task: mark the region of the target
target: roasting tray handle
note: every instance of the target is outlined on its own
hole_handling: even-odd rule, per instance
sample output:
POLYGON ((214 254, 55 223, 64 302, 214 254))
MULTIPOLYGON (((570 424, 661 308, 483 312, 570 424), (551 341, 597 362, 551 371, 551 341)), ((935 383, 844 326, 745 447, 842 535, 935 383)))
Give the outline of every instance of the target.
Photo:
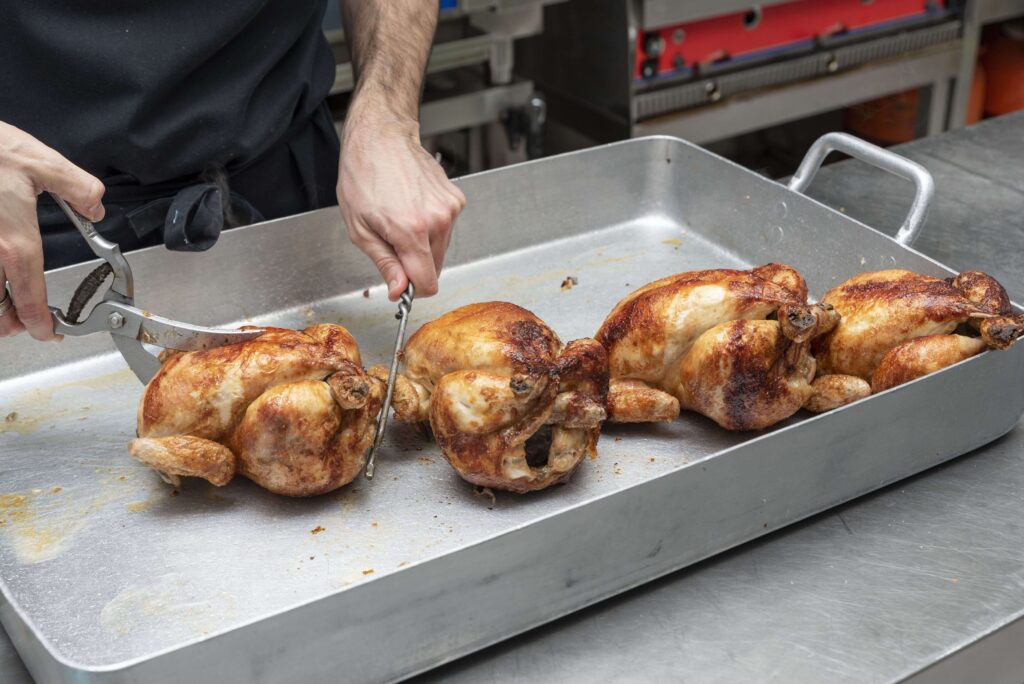
POLYGON ((858 138, 844 133, 833 132, 822 136, 811 146, 797 170, 788 183, 789 189, 802 193, 806 191, 826 157, 833 151, 838 151, 911 181, 915 186, 915 195, 910 210, 895 237, 896 241, 903 245, 910 245, 915 241, 927 217, 934 192, 934 182, 930 173, 920 164, 858 138))

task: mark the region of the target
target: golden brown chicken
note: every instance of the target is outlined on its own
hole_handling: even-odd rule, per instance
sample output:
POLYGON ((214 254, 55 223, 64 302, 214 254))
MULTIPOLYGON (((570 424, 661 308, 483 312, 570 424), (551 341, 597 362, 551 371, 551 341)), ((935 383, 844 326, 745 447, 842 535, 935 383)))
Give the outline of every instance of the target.
MULTIPOLYGON (((465 480, 480 486, 519 492, 538 490, 568 479, 587 453, 594 455, 601 424, 604 419, 607 388, 607 364, 604 349, 593 339, 576 340, 566 345, 534 314, 506 301, 471 304, 448 313, 420 328, 409 340, 403 352, 405 369, 396 382, 394 404, 396 419, 407 422, 428 422, 444 456, 465 480)), ((373 367, 370 373, 385 378, 387 369, 373 367)))
POLYGON ((271 329, 254 340, 205 351, 171 354, 146 388, 138 410, 138 437, 129 444, 130 455, 160 472, 173 485, 182 476, 201 477, 218 486, 226 485, 237 471, 270 491, 291 496, 310 496, 330 491, 349 483, 363 467, 367 448, 373 440, 374 422, 382 404, 383 385, 362 370, 357 344, 345 328, 335 325, 314 325, 302 331, 271 329))
POLYGON ((814 352, 819 363, 820 383, 833 374, 868 380, 874 393, 925 375, 977 354, 986 348, 1006 348, 1024 333, 1024 316, 1014 315, 1007 293, 997 281, 982 272, 969 271, 945 280, 908 271, 895 269, 860 274, 838 285, 826 294, 822 301, 833 306, 842 316, 835 330, 814 342, 814 352))
POLYGON ((794 339, 787 334, 786 326, 775 320, 736 320, 721 324, 702 334, 683 358, 678 374, 678 382, 674 392, 682 407, 703 414, 729 430, 750 430, 763 429, 791 416, 815 396, 816 388, 812 385, 816 370, 815 359, 811 356, 809 340, 834 326, 837 318, 833 310, 812 306, 809 310, 814 319, 813 328, 803 339, 794 339))
MULTIPOLYGON (((674 420, 681 407, 702 413, 727 428, 739 430, 763 428, 791 415, 818 394, 812 386, 816 365, 809 352, 809 341, 834 327, 837 317, 828 307, 807 304, 807 286, 798 272, 787 265, 771 264, 748 270, 719 269, 681 273, 646 285, 619 302, 595 336, 607 349, 611 379, 608 406, 610 422, 641 422, 674 420)), ((865 394, 863 387, 830 387, 833 392, 865 394)))

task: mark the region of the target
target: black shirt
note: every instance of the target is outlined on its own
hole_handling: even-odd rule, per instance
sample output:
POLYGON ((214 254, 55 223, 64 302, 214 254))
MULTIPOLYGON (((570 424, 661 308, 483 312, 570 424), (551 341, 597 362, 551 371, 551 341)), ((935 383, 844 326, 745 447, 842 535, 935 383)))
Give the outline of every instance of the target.
POLYGON ((308 122, 326 98, 334 78, 334 58, 320 28, 327 0, 0 0, 0 119, 31 134, 109 184, 152 184, 193 176, 212 165, 224 166, 229 172, 243 167, 308 122))

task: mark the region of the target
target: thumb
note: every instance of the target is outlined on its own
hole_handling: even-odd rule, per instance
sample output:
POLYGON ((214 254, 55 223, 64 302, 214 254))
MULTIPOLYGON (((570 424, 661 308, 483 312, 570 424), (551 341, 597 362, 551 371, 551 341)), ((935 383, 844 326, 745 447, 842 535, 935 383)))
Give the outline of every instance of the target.
POLYGON ((374 263, 387 285, 389 300, 396 301, 408 285, 408 278, 393 248, 374 234, 358 245, 374 263))
POLYGON ((80 214, 91 221, 101 221, 105 214, 102 199, 105 189, 101 181, 51 150, 51 156, 39 166, 37 181, 43 189, 59 196, 66 201, 80 214))

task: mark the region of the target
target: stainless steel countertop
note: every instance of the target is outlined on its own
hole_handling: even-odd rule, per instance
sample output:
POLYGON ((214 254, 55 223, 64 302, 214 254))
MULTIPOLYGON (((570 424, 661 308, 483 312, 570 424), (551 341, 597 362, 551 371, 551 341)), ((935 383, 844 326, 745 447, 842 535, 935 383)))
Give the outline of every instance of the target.
MULTIPOLYGON (((993 444, 931 471, 464 659, 421 677, 420 681, 771 681, 895 681, 913 675, 972 643, 979 643, 923 673, 934 681, 956 681, 955 670, 987 647, 980 669, 971 668, 972 681, 1021 681, 1024 669, 1012 674, 1005 668, 1024 665, 1024 654, 1012 644, 998 651, 998 637, 980 640, 1024 615, 1024 429, 1020 427, 993 444)), ((1024 300, 1024 175, 1019 170, 1024 154, 1024 113, 899 148, 902 153, 923 163, 935 176, 939 197, 917 248, 953 267, 984 269, 1003 281, 1017 302, 1024 300)), ((859 209, 850 213, 878 227, 898 225, 910 193, 887 177, 852 161, 823 169, 810 193, 834 206, 859 209)), ((31 681, 5 635, 0 631, 0 683, 21 684, 31 681)))

